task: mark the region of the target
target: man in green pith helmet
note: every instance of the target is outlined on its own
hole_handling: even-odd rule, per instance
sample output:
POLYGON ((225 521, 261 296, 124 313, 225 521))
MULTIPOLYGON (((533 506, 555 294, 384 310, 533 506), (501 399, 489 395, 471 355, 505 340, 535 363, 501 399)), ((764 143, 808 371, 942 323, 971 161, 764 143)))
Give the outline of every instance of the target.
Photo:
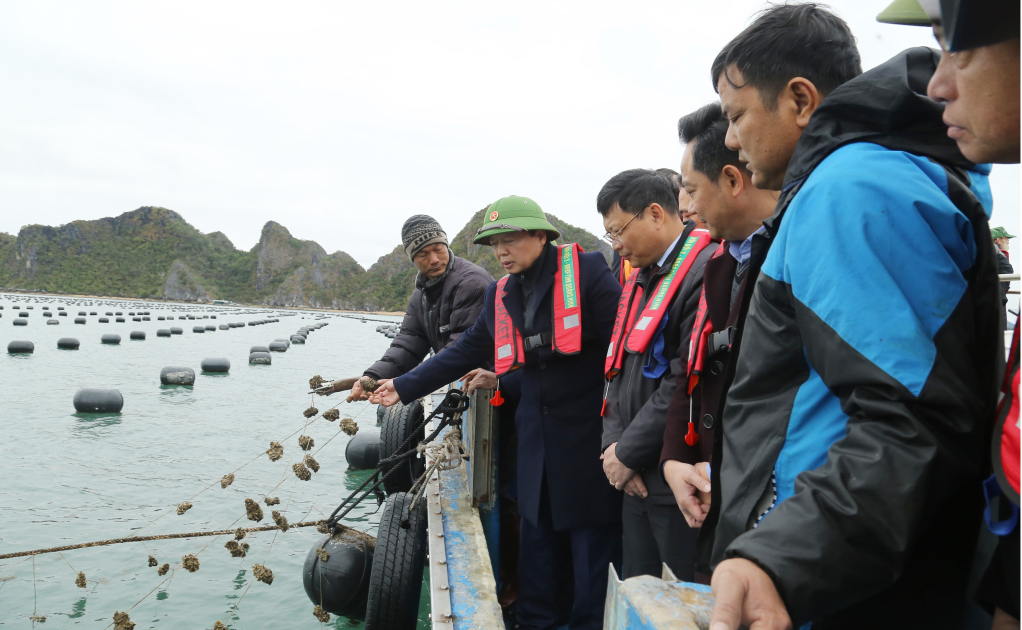
MULTIPOLYGON (((998 274, 1013 274, 1013 267, 1010 262, 1008 250, 1010 239, 1016 237, 1007 232, 1004 227, 1000 227, 991 228, 991 234, 996 250, 998 269, 998 274)), ((1007 320, 1007 312, 1008 292, 1010 289, 1010 282, 1001 282, 1002 302, 1004 305, 1006 322, 1007 320)))
POLYGON ((373 399, 385 405, 414 400, 460 377, 479 364, 493 361, 497 377, 520 374, 521 399, 517 410, 519 510, 521 517, 518 597, 515 620, 522 629, 554 628, 567 624, 571 628, 601 628, 609 564, 614 563, 620 572, 622 495, 606 482, 601 463, 603 368, 621 289, 601 253, 586 253, 576 244, 552 245, 560 235, 533 199, 513 195, 494 202, 487 210, 473 243, 488 244, 507 275, 488 287, 482 314, 454 345, 411 372, 381 384, 373 399))

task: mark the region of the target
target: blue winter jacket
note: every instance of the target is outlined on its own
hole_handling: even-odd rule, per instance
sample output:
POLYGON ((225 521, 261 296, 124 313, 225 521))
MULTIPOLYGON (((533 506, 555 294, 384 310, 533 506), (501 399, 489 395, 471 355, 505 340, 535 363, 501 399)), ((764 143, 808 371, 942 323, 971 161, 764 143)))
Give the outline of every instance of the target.
POLYGON ((776 213, 753 243, 754 290, 748 294, 734 378, 723 415, 724 434, 719 472, 721 497, 712 562, 738 556, 754 561, 773 578, 796 626, 812 622, 814 628, 960 627, 966 606, 966 585, 978 531, 982 497, 979 483, 987 466, 987 434, 996 398, 996 365, 1004 356, 999 339, 995 271, 986 214, 970 187, 967 162, 946 135, 941 106, 927 99, 924 90, 940 56, 930 49, 912 49, 834 90, 814 114, 793 155, 776 213))

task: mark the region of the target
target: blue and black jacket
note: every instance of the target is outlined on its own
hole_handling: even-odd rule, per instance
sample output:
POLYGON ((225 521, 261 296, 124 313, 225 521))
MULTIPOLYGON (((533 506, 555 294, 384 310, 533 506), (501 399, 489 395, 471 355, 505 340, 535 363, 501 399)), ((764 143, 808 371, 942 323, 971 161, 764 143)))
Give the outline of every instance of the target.
POLYGON ((988 468, 989 429, 996 401, 998 363, 1003 364, 997 278, 986 213, 970 187, 969 164, 946 134, 941 106, 926 98, 926 86, 940 58, 936 50, 911 49, 831 92, 813 115, 791 158, 776 212, 754 239, 750 282, 755 283, 745 297, 732 386, 725 405, 719 465, 720 497, 712 561, 741 556, 758 564, 773 578, 796 627, 812 622, 813 628, 960 627, 966 605, 966 585, 982 511, 981 481, 988 468))

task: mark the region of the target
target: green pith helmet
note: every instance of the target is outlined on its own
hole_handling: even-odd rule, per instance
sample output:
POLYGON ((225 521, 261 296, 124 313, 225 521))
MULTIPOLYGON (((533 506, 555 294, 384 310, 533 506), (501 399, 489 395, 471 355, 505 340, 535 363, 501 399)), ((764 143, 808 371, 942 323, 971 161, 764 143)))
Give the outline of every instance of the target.
POLYGON ((1000 227, 991 228, 991 235, 993 239, 1006 238, 1008 239, 1015 238, 1015 235, 1012 235, 1007 232, 1004 227, 1000 227))
POLYGON ((903 25, 925 26, 929 26, 933 23, 930 17, 920 4, 918 0, 895 0, 876 17, 877 21, 883 23, 903 25))
POLYGON ((512 195, 498 200, 490 205, 485 211, 483 225, 477 232, 473 240, 473 244, 489 244, 489 237, 503 233, 532 230, 545 230, 548 234, 548 242, 560 237, 560 232, 549 223, 544 212, 538 204, 529 198, 512 195))

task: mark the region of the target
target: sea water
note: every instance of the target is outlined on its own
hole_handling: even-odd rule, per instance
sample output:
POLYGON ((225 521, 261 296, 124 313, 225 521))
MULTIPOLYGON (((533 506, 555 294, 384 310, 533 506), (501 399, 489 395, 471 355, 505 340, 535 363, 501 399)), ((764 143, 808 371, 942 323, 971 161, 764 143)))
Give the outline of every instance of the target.
MULTIPOLYGON (((312 404, 321 412, 337 404, 342 417, 354 417, 361 431, 377 430, 376 407, 363 402, 347 404, 341 394, 325 397, 309 395, 309 379, 317 374, 331 380, 359 375, 384 352, 391 340, 374 331, 377 323, 306 311, 238 308, 5 294, 0 301, 0 419, 0 554, 132 536, 272 525, 271 510, 281 511, 290 523, 322 519, 367 478, 369 472, 349 470, 343 455, 349 437, 322 417, 305 428, 304 410, 312 404), (314 438, 320 470, 309 482, 297 479, 290 467, 303 457, 295 436, 284 443, 284 458, 272 463, 263 451, 297 430, 314 438), (72 405, 74 394, 81 387, 115 388, 125 397, 119 414, 77 414, 72 405), (289 337, 300 327, 318 322, 330 322, 284 353, 272 352, 272 366, 248 365, 249 347, 289 337), (193 387, 160 386, 159 373, 166 366, 190 366, 197 374, 193 387), (229 375, 201 374, 200 363, 205 357, 228 357, 229 375), (36 345, 33 355, 5 354, 10 340, 30 340, 36 345), (265 516, 259 524, 245 519, 245 497, 259 501, 265 516), (220 331, 219 324, 277 317, 279 322, 220 331), (121 311, 126 323, 98 323, 107 311, 121 311), (79 350, 57 350, 61 336, 80 340, 79 350), (157 328, 183 327, 184 334, 157 338, 157 328), (117 333, 123 338, 119 346, 100 343, 103 333, 117 333), (26 327, 11 325, 28 304, 32 306, 26 327), (150 322, 134 322, 127 313, 148 309, 150 322), (45 302, 60 325, 47 325, 42 309, 45 302), (79 311, 94 312, 83 326, 72 323, 79 311), (218 480, 234 470, 235 482, 223 490, 218 480), (269 507, 261 501, 265 495, 280 497, 281 505, 269 507), (176 506, 187 499, 195 506, 178 516, 176 506), (217 325, 217 331, 191 332, 197 325, 217 325), (131 331, 145 331, 145 341, 129 340, 131 331), (56 306, 64 306, 69 315, 58 318, 56 306), (190 312, 196 320, 176 319, 190 312), (173 313, 174 321, 156 320, 173 313)), ((27 628, 33 615, 46 616, 45 629, 109 627, 115 611, 128 611, 137 628, 211 628, 218 619, 232 628, 312 628, 320 626, 302 584, 305 557, 322 535, 310 527, 250 533, 243 540, 251 545, 246 558, 233 558, 224 547, 231 535, 120 544, 0 561, 0 626, 27 628), (265 564, 275 575, 271 585, 253 580, 252 564, 265 564), (193 574, 181 569, 181 558, 197 553, 201 568, 193 574), (162 578, 147 562, 150 553, 172 570, 162 578), (74 585, 78 570, 89 580, 85 590, 74 585)), ((343 523, 375 535, 381 513, 372 497, 350 513, 343 523)), ((355 629, 363 623, 334 616, 326 627, 355 629)), ((428 628, 428 600, 423 592, 419 628, 428 628)))

